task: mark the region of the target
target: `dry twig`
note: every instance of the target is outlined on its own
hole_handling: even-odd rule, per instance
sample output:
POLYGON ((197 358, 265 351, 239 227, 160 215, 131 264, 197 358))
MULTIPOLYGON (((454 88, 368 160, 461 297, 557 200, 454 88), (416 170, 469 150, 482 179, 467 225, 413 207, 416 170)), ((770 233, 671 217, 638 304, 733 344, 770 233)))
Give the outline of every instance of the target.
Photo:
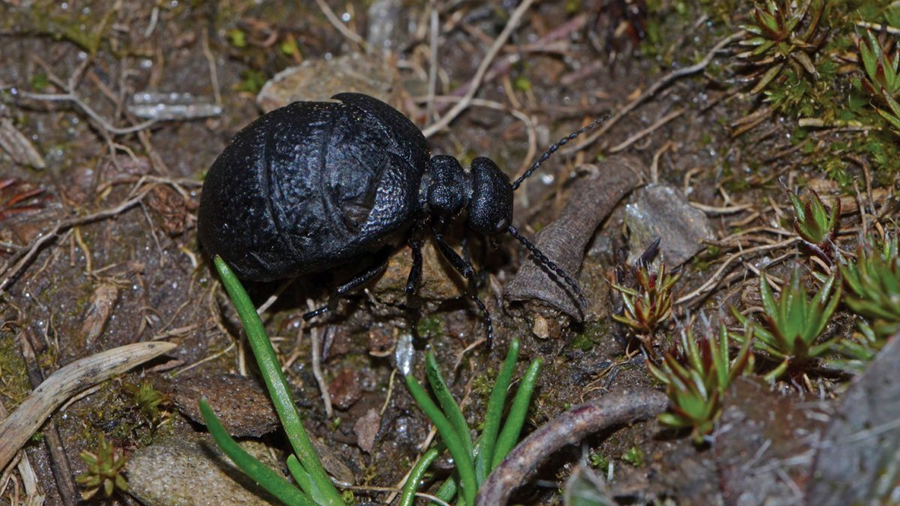
POLYGON ((667 409, 669 402, 664 393, 649 389, 635 389, 637 390, 619 392, 594 399, 564 412, 525 438, 493 472, 482 486, 476 500, 476 506, 505 506, 511 495, 545 459, 564 446, 575 443, 587 436, 607 428, 653 417, 667 409))
POLYGON ((90 385, 96 384, 174 349, 176 344, 162 342, 149 342, 128 345, 103 352, 73 362, 58 370, 48 378, 8 417, 0 423, 0 470, 6 466, 21 447, 46 420, 58 406, 77 392, 90 385))
POLYGON ((679 78, 694 74, 703 70, 711 63, 717 52, 736 40, 743 38, 746 32, 741 30, 723 39, 712 48, 701 61, 696 64, 671 72, 655 83, 637 98, 630 102, 617 112, 604 124, 591 135, 578 144, 566 150, 563 150, 563 154, 573 154, 591 145, 615 125, 621 119, 648 99, 652 97, 662 89, 679 78))
POLYGON ((524 0, 513 13, 504 29, 489 50, 480 64, 468 90, 459 102, 439 120, 423 130, 423 134, 426 138, 430 137, 447 126, 462 112, 468 107, 478 90, 492 62, 521 20, 525 13, 535 0, 524 0))
POLYGON ((0 284, 0 296, 1 296, 44 245, 56 238, 60 232, 65 231, 73 227, 97 221, 115 216, 139 204, 146 195, 153 188, 147 188, 139 193, 136 197, 130 199, 114 208, 98 212, 90 215, 61 221, 49 231, 41 234, 26 248, 19 251, 4 268, 0 269, 0 275, 5 275, 0 284))

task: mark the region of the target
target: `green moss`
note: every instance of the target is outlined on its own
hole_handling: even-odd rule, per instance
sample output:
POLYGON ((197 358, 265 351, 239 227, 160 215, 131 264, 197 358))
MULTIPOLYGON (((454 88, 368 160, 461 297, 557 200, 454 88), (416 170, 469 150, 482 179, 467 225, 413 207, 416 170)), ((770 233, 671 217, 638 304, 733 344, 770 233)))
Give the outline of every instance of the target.
POLYGON ((267 78, 260 70, 249 69, 241 73, 242 81, 236 86, 236 90, 251 93, 255 95, 260 91, 267 80, 267 78))
POLYGON ((716 246, 707 246, 707 248, 700 254, 695 257, 692 261, 692 266, 695 271, 702 272, 710 268, 713 262, 721 255, 722 251, 720 247, 716 246))
POLYGON ((572 342, 572 346, 576 349, 583 351, 588 351, 592 349, 595 344, 599 343, 608 332, 608 324, 604 321, 588 323, 584 331, 576 336, 572 342))
POLYGON ((578 334, 572 342, 573 348, 583 351, 588 351, 592 349, 594 344, 592 340, 584 334, 578 334))
POLYGON ((10 411, 20 404, 27 396, 31 390, 31 386, 27 376, 26 365, 17 346, 17 342, 14 335, 10 333, 3 333, 0 337, 0 397, 4 398, 4 406, 10 411))
POLYGON ((622 457, 622 460, 626 462, 635 467, 640 467, 644 465, 645 461, 645 455, 643 451, 639 448, 635 446, 631 446, 625 453, 622 457))
POLYGON ((246 35, 242 30, 235 28, 227 32, 227 36, 231 45, 237 48, 243 48, 247 46, 246 35))
POLYGON ((431 339, 441 336, 443 332, 443 323, 442 318, 438 315, 433 314, 422 318, 418 321, 416 328, 419 337, 431 339))
POLYGON ((610 465, 610 461, 603 455, 598 453, 592 453, 589 458, 589 460, 591 467, 604 473, 608 471, 610 465))

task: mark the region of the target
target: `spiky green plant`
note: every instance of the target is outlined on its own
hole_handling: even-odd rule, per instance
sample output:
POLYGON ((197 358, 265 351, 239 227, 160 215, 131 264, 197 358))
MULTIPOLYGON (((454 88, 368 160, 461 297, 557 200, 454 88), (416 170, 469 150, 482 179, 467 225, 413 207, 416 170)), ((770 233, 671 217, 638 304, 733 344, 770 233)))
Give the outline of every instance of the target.
POLYGON ((862 81, 862 86, 872 95, 880 98, 885 94, 896 97, 900 90, 900 51, 895 51, 893 56, 886 54, 885 49, 876 37, 871 31, 867 31, 864 37, 859 40, 858 48, 865 73, 865 77, 862 81))
POLYGON ((680 275, 674 275, 667 272, 665 264, 661 264, 658 273, 650 274, 648 266, 642 265, 634 269, 635 276, 637 283, 637 289, 633 289, 617 284, 611 284, 615 289, 621 293, 625 307, 623 315, 612 315, 615 320, 628 326, 636 332, 647 350, 652 352, 652 338, 658 327, 671 316, 674 298, 673 289, 676 282, 680 279, 680 275))
POLYGON ((873 329, 879 338, 883 338, 900 330, 900 258, 898 258, 898 239, 896 234, 881 239, 872 236, 858 245, 856 261, 841 259, 840 268, 844 283, 848 290, 845 302, 853 312, 871 320, 873 329))
POLYGON ((841 206, 840 199, 836 199, 829 213, 817 192, 812 189, 808 190, 812 197, 802 200, 791 190, 787 190, 795 215, 793 224, 796 232, 804 241, 827 261, 831 261, 832 245, 838 231, 841 206))
MULTIPOLYGON (((783 286, 780 296, 776 299, 764 273, 760 275, 759 289, 763 308, 763 323, 757 323, 733 309, 735 316, 746 328, 753 327, 754 347, 776 359, 782 360, 781 364, 766 375, 767 380, 775 380, 785 373, 790 365, 800 366, 809 360, 820 357, 831 350, 838 336, 824 342, 816 343, 837 306, 841 295, 840 282, 835 289, 835 275, 828 277, 819 291, 812 299, 808 299, 805 286, 801 282, 800 270, 794 269, 789 282, 783 286)), ((742 339, 749 340, 749 335, 742 339)))
POLYGON ((76 478, 76 482, 83 487, 82 496, 84 500, 88 500, 102 489, 106 497, 111 497, 116 489, 127 492, 128 488, 126 480, 121 473, 128 459, 124 456, 123 452, 107 441, 105 436, 101 434, 96 453, 84 450, 78 455, 88 466, 87 471, 76 478))
POLYGON ((877 113, 890 124, 892 132, 897 135, 900 135, 900 104, 891 95, 884 95, 883 97, 889 109, 889 111, 880 108, 876 108, 877 113))
POLYGON ((756 94, 765 89, 782 71, 786 64, 793 66, 798 76, 805 72, 813 76, 817 74, 812 57, 825 38, 818 35, 818 28, 825 4, 823 0, 801 0, 796 8, 793 0, 766 0, 755 5, 752 23, 740 26, 751 35, 739 43, 751 49, 737 56, 748 60, 761 70, 756 74, 761 76, 750 93, 756 94))
POLYGON ((886 342, 883 338, 879 338, 869 324, 861 321, 858 326, 859 332, 854 333, 851 338, 843 339, 836 343, 835 351, 842 356, 830 361, 828 365, 854 373, 860 373, 864 371, 868 364, 877 354, 886 342))
POLYGON ((752 340, 749 333, 734 359, 729 356, 729 334, 722 324, 718 338, 713 334, 696 340, 690 330, 682 332, 673 349, 666 353, 660 366, 656 366, 649 359, 646 366, 654 376, 666 385, 666 392, 672 404, 672 411, 659 416, 660 423, 675 428, 693 428, 692 437, 697 444, 703 442, 703 437, 711 433, 721 413, 721 396, 735 378, 753 370, 753 356, 750 349, 752 340))
POLYGON ((895 99, 900 93, 900 50, 895 50, 893 56, 887 54, 880 41, 871 31, 867 31, 864 38, 860 39, 858 46, 860 57, 865 75, 861 82, 862 87, 878 101, 888 106, 888 110, 876 106, 875 111, 890 124, 894 133, 900 135, 900 103, 895 99))
POLYGON ((132 397, 135 403, 147 420, 152 423, 157 421, 161 415, 159 406, 170 402, 168 396, 154 388, 152 384, 148 382, 144 382, 139 385, 131 383, 125 383, 124 387, 132 397))

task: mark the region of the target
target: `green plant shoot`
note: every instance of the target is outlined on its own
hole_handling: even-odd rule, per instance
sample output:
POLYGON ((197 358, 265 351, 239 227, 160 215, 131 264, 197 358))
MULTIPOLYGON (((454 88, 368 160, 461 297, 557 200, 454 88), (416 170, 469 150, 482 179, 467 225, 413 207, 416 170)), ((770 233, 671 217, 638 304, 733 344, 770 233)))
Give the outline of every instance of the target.
POLYGON ((748 335, 734 359, 730 358, 729 348, 730 340, 726 328, 722 324, 718 338, 712 335, 696 340, 691 331, 683 331, 671 350, 665 354, 660 367, 647 360, 647 367, 655 377, 666 385, 666 393, 672 403, 672 412, 660 415, 658 420, 665 425, 676 428, 692 428, 694 442, 700 444, 705 436, 711 433, 721 413, 721 397, 735 378, 753 370, 753 355, 750 350, 752 338, 748 335))
POLYGON ((289 504, 312 504, 320 506, 344 506, 344 501, 332 483, 321 463, 304 428, 274 350, 253 304, 240 282, 223 260, 218 256, 214 259, 216 268, 241 320, 268 391, 280 420, 295 454, 288 458, 288 467, 302 491, 288 484, 294 491, 285 492, 285 480, 238 447, 234 448, 233 442, 225 431, 215 429, 222 426, 206 402, 201 401, 201 411, 213 437, 218 444, 242 471, 274 495, 288 494, 292 497, 302 497, 311 502, 289 502, 289 504))
MULTIPOLYGON (((543 359, 536 359, 528 367, 513 401, 505 423, 501 430, 501 418, 505 406, 507 393, 518 357, 519 343, 514 340, 498 375, 488 403, 483 432, 473 448, 471 444, 471 432, 460 409, 446 387, 433 353, 429 352, 426 358, 426 374, 440 406, 432 401, 424 389, 412 375, 406 376, 406 383, 416 402, 436 427, 444 444, 456 463, 458 479, 450 478, 439 489, 435 496, 450 503, 458 491, 461 496, 461 504, 472 506, 479 486, 517 443, 528 409, 543 359)), ((410 474, 399 502, 399 506, 411 506, 420 483, 429 466, 442 453, 439 447, 431 449, 423 455, 410 474)))
MULTIPOLYGON (((824 342, 816 343, 836 308, 841 296, 840 283, 835 289, 835 275, 828 277, 819 292, 810 301, 802 284, 799 269, 794 269, 789 282, 784 285, 780 296, 776 299, 764 273, 760 275, 759 286, 763 309, 763 323, 751 322, 750 319, 733 310, 736 317, 746 328, 753 327, 753 334, 758 338, 752 343, 755 348, 766 353, 776 359, 782 360, 781 364, 766 375, 767 380, 772 381, 785 373, 790 365, 800 366, 809 360, 820 357, 832 349, 839 336, 833 338, 824 342)), ((750 339, 751 333, 741 338, 745 341, 750 339)))

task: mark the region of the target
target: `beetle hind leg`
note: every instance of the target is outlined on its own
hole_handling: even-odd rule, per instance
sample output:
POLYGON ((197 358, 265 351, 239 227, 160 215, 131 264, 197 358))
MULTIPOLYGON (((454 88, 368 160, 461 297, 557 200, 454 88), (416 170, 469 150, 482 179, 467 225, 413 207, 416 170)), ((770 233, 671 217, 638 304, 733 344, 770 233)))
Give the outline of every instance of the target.
POLYGON ((348 281, 337 288, 330 296, 327 304, 303 315, 303 319, 307 321, 335 309, 339 299, 375 278, 385 270, 388 264, 390 253, 390 249, 386 249, 378 254, 379 260, 364 271, 356 275, 348 281))

